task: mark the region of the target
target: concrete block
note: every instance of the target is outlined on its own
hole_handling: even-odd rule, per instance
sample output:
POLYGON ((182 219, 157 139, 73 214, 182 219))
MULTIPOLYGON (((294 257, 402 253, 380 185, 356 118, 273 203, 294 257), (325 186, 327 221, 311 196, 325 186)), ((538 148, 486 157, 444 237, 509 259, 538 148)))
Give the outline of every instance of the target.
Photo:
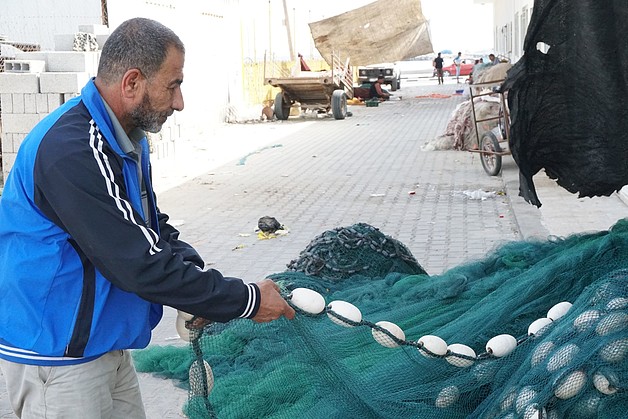
POLYGON ((4 64, 5 68, 5 72, 24 73, 40 73, 46 71, 46 61, 42 60, 22 60, 14 59, 12 60, 5 60, 4 64))
POLYGON ((44 115, 53 111, 60 106, 63 102, 63 96, 62 94, 54 93, 49 93, 48 95, 47 93, 48 112, 43 114, 44 115))
POLYGON ((48 100, 48 94, 44 94, 40 93, 41 94, 36 94, 36 113, 39 114, 45 113, 49 113, 48 100))
POLYGON ((12 102, 12 94, 10 93, 1 93, 0 96, 0 108, 3 114, 4 113, 13 113, 12 102))
POLYGON ((54 47, 55 51, 72 51, 74 42, 75 34, 54 34, 54 47))
POLYGON ((39 93, 40 81, 38 73, 10 73, 2 72, 0 75, 0 93, 39 93))
POLYGON ((15 93, 11 94, 12 97, 13 109, 12 113, 16 114, 25 113, 24 106, 24 94, 22 93, 15 93))
POLYGON ((47 63, 47 72, 85 72, 95 76, 97 69, 97 61, 98 53, 94 51, 79 52, 69 50, 71 51, 52 51, 48 52, 47 63))
POLYGON ((6 180, 8 175, 15 162, 16 157, 16 153, 10 152, 3 152, 2 155, 2 165, 3 177, 6 182, 6 180))
POLYGON ((16 61, 17 60, 37 60, 46 61, 47 59, 47 51, 33 51, 29 52, 17 52, 15 56, 16 61))
POLYGON ((13 149, 13 134, 8 133, 4 133, 0 136, 1 144, 1 149, 5 152, 11 152, 13 149))
POLYGON ((43 114, 38 114, 39 118, 40 121, 46 118, 49 114, 50 113, 41 113, 43 114))
POLYGON ((12 134, 12 150, 10 150, 14 153, 17 153, 21 145, 25 138, 26 138, 27 134, 23 133, 25 134, 12 134))
POLYGON ((110 35, 98 35, 97 33, 96 38, 97 42, 99 46, 99 50, 102 50, 103 45, 104 45, 107 40, 109 36, 110 35))
POLYGON ((80 95, 79 93, 67 93, 63 94, 63 103, 65 103, 69 101, 71 99, 80 95))
POLYGON ((35 114, 17 114, 14 113, 10 114, 3 114, 2 124, 4 133, 15 134, 25 134, 29 133, 32 129, 40 120, 39 115, 35 114))
POLYGON ((85 25, 80 25, 78 26, 78 30, 79 32, 83 32, 90 33, 96 35, 109 35, 110 33, 110 29, 106 25, 98 24, 87 24, 85 25))
POLYGON ((23 95, 24 99, 24 113, 31 113, 33 114, 37 113, 36 104, 36 98, 39 94, 32 93, 28 93, 23 95))
POLYGON ((41 93, 79 93, 89 79, 88 73, 84 72, 46 72, 40 74, 40 89, 41 93))

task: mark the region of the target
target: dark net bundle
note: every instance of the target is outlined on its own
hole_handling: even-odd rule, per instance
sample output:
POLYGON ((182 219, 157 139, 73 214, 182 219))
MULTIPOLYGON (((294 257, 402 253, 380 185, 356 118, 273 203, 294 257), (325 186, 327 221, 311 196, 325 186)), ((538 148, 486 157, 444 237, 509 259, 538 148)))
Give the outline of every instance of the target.
POLYGON ((542 169, 563 188, 582 197, 607 196, 628 183, 628 106, 628 2, 624 0, 536 0, 524 44, 524 55, 508 73, 504 88, 508 90, 508 102, 511 113, 510 148, 520 170, 520 195, 536 206, 541 206, 531 177, 542 169))
POLYGON ((182 409, 189 418, 468 418, 624 418, 628 409, 628 219, 619 221, 611 230, 542 241, 508 242, 481 260, 467 263, 437 276, 391 272, 381 276, 355 275, 341 281, 290 270, 274 276, 289 299, 291 291, 301 287, 316 289, 328 304, 325 312, 315 315, 298 311, 296 319, 260 324, 245 320, 205 326, 188 348, 151 348, 135 353, 136 368, 178 378, 182 363, 190 371, 188 404, 182 409), (508 353, 488 352, 486 343, 503 334, 511 335, 516 344, 508 353), (442 353, 427 345, 426 335, 439 337, 449 344, 462 344, 474 350, 474 355, 454 347, 442 353), (362 313, 360 322, 329 309, 338 300, 354 304, 362 313), (572 306, 530 336, 527 328, 558 306, 572 306), (395 335, 381 328, 380 321, 394 322, 406 335, 395 335), (197 366, 211 365, 211 375, 197 366))
POLYGON ((313 276, 319 276, 329 279, 343 280, 358 274, 375 277, 381 277, 391 272, 411 274, 422 274, 426 273, 404 244, 384 234, 374 227, 364 223, 359 223, 349 227, 342 227, 326 231, 314 239, 301 253, 298 258, 288 264, 288 270, 300 272, 313 276))

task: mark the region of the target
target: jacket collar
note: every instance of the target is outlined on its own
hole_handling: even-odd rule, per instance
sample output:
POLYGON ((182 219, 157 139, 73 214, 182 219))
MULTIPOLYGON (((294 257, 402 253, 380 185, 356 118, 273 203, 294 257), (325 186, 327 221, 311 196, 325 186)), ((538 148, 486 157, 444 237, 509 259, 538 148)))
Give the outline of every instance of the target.
MULTIPOLYGON (((125 149, 123 148, 122 144, 118 143, 118 138, 116 135, 115 125, 106 109, 106 105, 103 99, 95 85, 94 78, 91 78, 81 91, 82 100, 101 132, 115 152, 122 156, 126 155, 125 149)), ((145 133, 141 132, 144 134, 141 138, 145 138, 145 133)))

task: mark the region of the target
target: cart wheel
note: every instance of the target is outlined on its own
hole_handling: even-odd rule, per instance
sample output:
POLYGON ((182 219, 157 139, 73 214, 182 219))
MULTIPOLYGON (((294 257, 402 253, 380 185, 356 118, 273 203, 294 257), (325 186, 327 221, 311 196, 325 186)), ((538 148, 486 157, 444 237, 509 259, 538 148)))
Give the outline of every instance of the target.
MULTIPOLYGON (((502 155, 481 153, 481 162, 484 169, 488 175, 495 176, 500 173, 502 165, 502 155)), ((502 152, 499 142, 492 130, 484 133, 481 139, 481 151, 496 152, 502 152)))
POLYGON ((332 106, 332 113, 335 119, 345 119, 347 112, 347 96, 344 90, 339 89, 333 91, 331 104, 332 106))
POLYGON ((290 103, 285 100, 282 93, 278 93, 275 98, 274 107, 275 116, 280 120, 287 120, 290 114, 290 110, 291 106, 290 103))

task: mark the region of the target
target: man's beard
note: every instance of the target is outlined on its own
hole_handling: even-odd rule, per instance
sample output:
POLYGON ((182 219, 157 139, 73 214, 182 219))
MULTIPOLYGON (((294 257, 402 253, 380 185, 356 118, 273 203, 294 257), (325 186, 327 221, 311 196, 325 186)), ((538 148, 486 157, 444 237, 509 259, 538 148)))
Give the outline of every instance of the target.
POLYGON ((149 98, 148 93, 145 94, 140 105, 131 112, 131 117, 135 126, 145 131, 156 133, 160 131, 163 124, 167 118, 171 115, 171 111, 161 112, 155 111, 149 98))

